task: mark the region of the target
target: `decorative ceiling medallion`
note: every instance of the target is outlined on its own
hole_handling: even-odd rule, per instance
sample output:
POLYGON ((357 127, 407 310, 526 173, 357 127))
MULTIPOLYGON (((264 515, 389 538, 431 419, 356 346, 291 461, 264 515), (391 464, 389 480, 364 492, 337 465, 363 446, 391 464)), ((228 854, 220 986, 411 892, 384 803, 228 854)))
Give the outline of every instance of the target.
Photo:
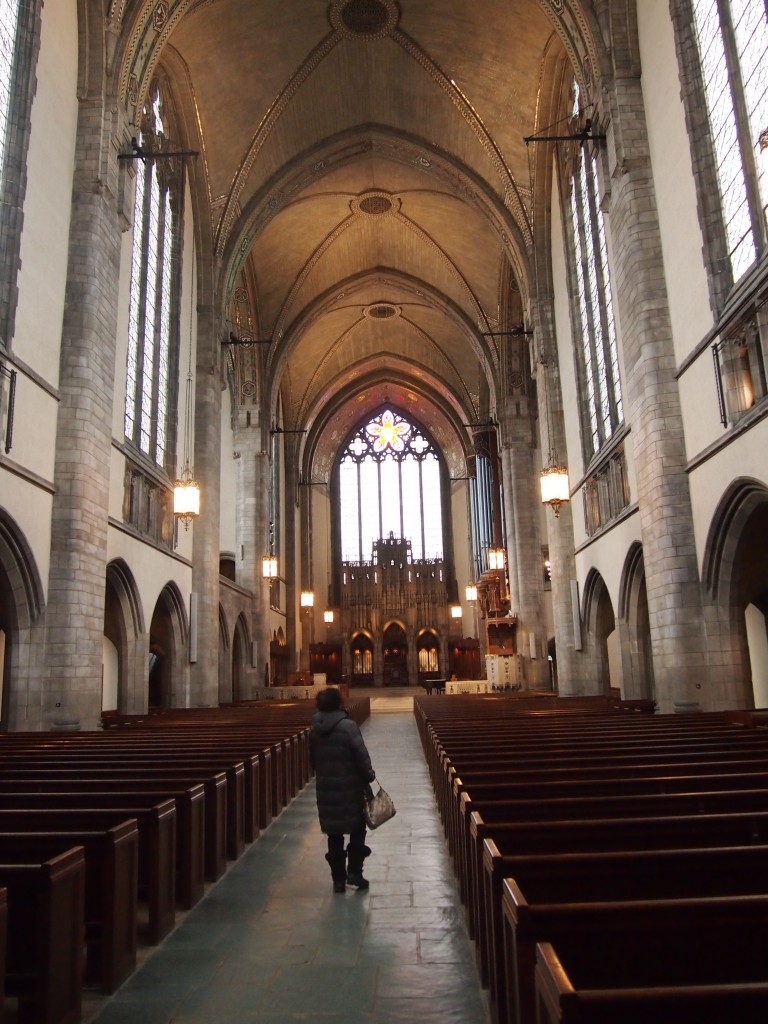
POLYGON ((370 191, 354 198, 351 203, 351 211, 371 216, 381 216, 400 210, 400 200, 384 192, 376 191, 370 191))
POLYGON ((339 34, 348 38, 362 38, 368 40, 385 38, 397 24, 399 14, 395 0, 333 0, 329 12, 332 25, 339 34))
POLYGON ((389 212, 392 208, 391 200, 387 196, 376 195, 372 196, 368 196, 360 200, 359 205, 360 211, 366 214, 374 216, 383 214, 389 212))
POLYGON ((400 307, 395 306, 390 303, 383 302, 379 302, 367 306, 363 311, 364 316, 371 319, 386 319, 399 316, 401 312, 400 307))

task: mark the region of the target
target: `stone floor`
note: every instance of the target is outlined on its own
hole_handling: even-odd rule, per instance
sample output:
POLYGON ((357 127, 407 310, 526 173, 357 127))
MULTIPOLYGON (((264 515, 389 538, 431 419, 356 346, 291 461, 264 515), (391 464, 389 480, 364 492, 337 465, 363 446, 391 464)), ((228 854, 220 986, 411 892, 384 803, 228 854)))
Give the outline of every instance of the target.
POLYGON ((325 843, 317 822, 313 781, 281 814, 113 997, 89 1014, 94 1024, 294 1024, 300 1020, 331 1024, 488 1024, 486 994, 479 987, 472 946, 467 935, 412 712, 402 711, 377 699, 363 731, 378 777, 396 802, 397 816, 368 838, 374 854, 365 862, 371 889, 333 895, 328 867, 324 859, 325 843))

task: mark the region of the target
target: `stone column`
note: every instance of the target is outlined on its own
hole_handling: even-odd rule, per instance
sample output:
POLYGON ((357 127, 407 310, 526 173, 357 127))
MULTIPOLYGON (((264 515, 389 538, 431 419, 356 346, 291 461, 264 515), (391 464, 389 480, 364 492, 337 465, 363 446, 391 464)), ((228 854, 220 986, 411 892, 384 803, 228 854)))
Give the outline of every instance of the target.
MULTIPOLYGON (((545 518, 551 567, 551 593, 558 678, 558 692, 563 696, 594 693, 594 674, 585 655, 577 645, 581 640, 574 616, 572 584, 577 580, 574 552, 574 535, 570 503, 561 507, 558 519, 549 508, 545 513, 545 518)), ((553 359, 549 359, 546 369, 539 361, 536 367, 538 387, 539 423, 546 422, 548 402, 550 427, 556 450, 564 456, 566 452, 562 397, 559 373, 553 359)), ((539 335, 536 340, 538 352, 555 352, 554 320, 551 294, 540 293, 534 309, 539 335)), ((540 504, 540 492, 535 497, 536 505, 540 504)))
POLYGON ((511 610, 518 615, 517 648, 523 659, 526 689, 549 689, 546 655, 546 623, 542 607, 543 577, 541 561, 541 541, 539 529, 540 499, 537 491, 538 481, 528 426, 528 438, 506 443, 502 433, 502 465, 504 484, 506 518, 512 529, 507 531, 510 592, 512 601, 511 610), (530 637, 533 633, 535 637, 537 658, 531 659, 530 637))
POLYGON ((614 104, 608 142, 609 227, 614 257, 614 282, 622 331, 625 378, 625 404, 633 445, 657 702, 662 712, 698 706, 699 689, 709 674, 702 599, 698 573, 681 410, 658 219, 639 76, 616 78, 612 94, 614 104))
POLYGON ((269 581, 263 578, 262 559, 269 547, 268 495, 269 491, 269 462, 267 454, 263 449, 262 430, 253 411, 240 407, 238 411, 235 433, 236 450, 239 454, 237 465, 236 577, 238 583, 252 592, 252 615, 251 638, 255 648, 253 671, 249 673, 252 694, 253 688, 262 686, 265 675, 265 666, 269 664, 269 581))
POLYGON ((101 713, 102 642, 104 626, 110 467, 121 236, 122 228, 118 207, 118 164, 103 95, 81 99, 70 229, 70 250, 60 356, 60 395, 56 446, 48 603, 45 616, 47 641, 46 678, 38 727, 96 727, 101 713))
POLYGON ((201 489, 201 515, 194 523, 192 589, 197 598, 197 660, 192 666, 190 681, 190 706, 218 705, 219 607, 220 502, 221 417, 221 391, 219 336, 215 328, 215 317, 212 307, 199 305, 197 313, 194 444, 194 472, 201 489))

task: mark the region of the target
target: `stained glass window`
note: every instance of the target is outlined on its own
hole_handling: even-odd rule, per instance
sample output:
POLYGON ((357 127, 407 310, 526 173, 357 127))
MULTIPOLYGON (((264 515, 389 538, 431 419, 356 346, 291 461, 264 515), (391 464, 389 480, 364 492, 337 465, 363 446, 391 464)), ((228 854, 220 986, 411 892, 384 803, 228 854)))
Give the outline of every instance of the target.
POLYGON ((581 336, 581 351, 589 445, 587 455, 593 456, 612 435, 623 420, 623 408, 618 359, 618 351, 612 302, 604 218, 597 199, 597 166, 585 147, 580 147, 571 181, 570 202, 577 317, 581 336))
POLYGON ((429 439, 413 424, 391 409, 386 409, 355 431, 341 456, 339 468, 340 498, 341 556, 344 562, 361 562, 372 560, 374 544, 381 538, 392 536, 410 540, 413 560, 439 559, 443 557, 442 502, 439 456, 429 439))
MULTIPOLYGON (((138 164, 135 199, 129 309, 129 333, 126 376, 125 436, 160 467, 169 462, 168 437, 172 388, 176 383, 173 368, 177 342, 173 320, 173 310, 178 308, 179 182, 172 163, 148 160, 138 164)), ((161 149, 165 138, 160 91, 156 86, 143 113, 141 143, 151 149, 161 149)))
POLYGON ((733 279, 738 280, 754 263, 758 254, 759 240, 756 230, 756 218, 765 216, 768 199, 768 154, 763 147, 767 145, 768 115, 768 17, 765 4, 756 0, 692 0, 694 25, 715 158, 717 181, 733 279))

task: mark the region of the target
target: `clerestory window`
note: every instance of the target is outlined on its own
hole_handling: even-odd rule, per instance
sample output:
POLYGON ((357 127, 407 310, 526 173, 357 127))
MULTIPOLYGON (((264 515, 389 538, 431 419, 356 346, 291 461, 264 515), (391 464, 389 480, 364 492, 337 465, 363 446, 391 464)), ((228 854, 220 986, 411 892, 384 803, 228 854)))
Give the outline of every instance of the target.
POLYGON ((596 160, 585 145, 580 145, 573 155, 570 178, 570 204, 572 263, 575 287, 575 318, 580 343, 578 347, 580 378, 583 383, 583 425, 582 434, 587 462, 600 451, 623 421, 623 406, 604 219, 598 200, 598 178, 596 160))
POLYGON ((768 31, 768 14, 763 0, 691 0, 694 28, 713 149, 722 220, 733 281, 737 281, 753 264, 765 245, 766 211, 768 204, 768 31))
MULTIPOLYGON (((180 230, 180 213, 182 189, 182 165, 172 160, 138 161, 133 229, 129 310, 129 332, 126 377, 125 437, 160 468, 170 469, 174 461, 170 433, 175 407, 174 397, 177 389, 180 230)), ((163 116, 163 100, 160 89, 156 84, 143 111, 140 144, 151 151, 161 151, 167 139, 163 116)))
POLYGON ((357 563, 371 560, 375 543, 389 535, 409 541, 414 561, 441 559, 443 555, 442 499, 439 455, 433 444, 417 426, 391 409, 386 409, 357 429, 342 453, 339 464, 341 561, 357 563))

